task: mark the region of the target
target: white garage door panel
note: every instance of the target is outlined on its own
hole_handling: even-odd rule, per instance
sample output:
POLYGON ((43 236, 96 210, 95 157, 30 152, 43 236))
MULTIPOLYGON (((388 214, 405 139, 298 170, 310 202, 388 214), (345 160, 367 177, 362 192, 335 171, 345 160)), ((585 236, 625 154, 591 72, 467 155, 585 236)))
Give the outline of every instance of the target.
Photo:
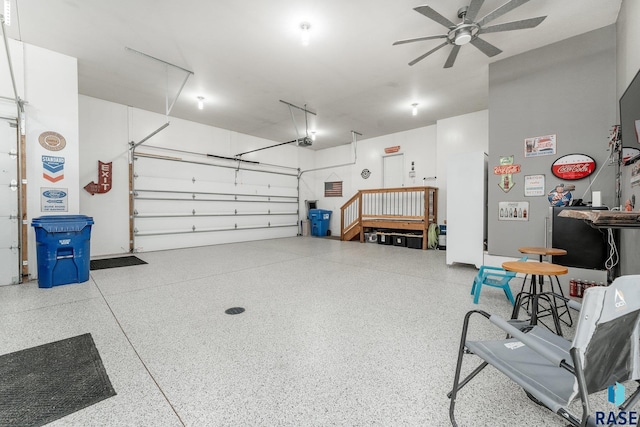
POLYGON ((18 138, 15 122, 0 118, 0 242, 0 285, 14 284, 19 282, 19 234, 18 211, 18 193, 17 189, 18 179, 17 144, 18 138))

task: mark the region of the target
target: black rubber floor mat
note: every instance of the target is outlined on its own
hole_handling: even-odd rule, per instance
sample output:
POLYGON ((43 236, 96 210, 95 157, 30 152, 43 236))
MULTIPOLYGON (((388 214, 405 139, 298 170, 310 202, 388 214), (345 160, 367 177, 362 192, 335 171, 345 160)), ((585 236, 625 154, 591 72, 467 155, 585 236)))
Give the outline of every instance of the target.
POLYGON ((97 403, 117 394, 111 384, 91 335, 87 334, 30 348, 0 356, 0 426, 41 426, 97 403))
POLYGON ((110 258, 106 259, 92 260, 90 262, 90 270, 96 270, 113 268, 130 266, 146 264, 148 263, 134 256, 126 256, 124 257, 110 258))

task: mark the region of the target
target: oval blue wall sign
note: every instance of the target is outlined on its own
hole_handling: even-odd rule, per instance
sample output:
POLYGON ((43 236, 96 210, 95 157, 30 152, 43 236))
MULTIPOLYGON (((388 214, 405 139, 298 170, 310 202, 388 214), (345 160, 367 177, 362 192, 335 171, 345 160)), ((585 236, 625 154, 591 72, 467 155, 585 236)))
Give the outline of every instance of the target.
POLYGON ((48 190, 43 192, 43 196, 50 198, 63 198, 67 196, 66 192, 59 190, 48 190))

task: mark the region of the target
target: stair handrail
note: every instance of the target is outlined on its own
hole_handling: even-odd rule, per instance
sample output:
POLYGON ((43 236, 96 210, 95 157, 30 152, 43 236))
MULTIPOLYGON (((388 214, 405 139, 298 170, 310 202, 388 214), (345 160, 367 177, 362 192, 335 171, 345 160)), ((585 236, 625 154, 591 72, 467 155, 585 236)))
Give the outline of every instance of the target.
POLYGON ((341 206, 341 240, 343 240, 346 231, 354 226, 359 223, 360 223, 362 215, 362 205, 361 200, 362 194, 362 190, 357 190, 359 191, 355 194, 346 202, 341 206), (358 215, 345 226, 345 210, 347 210, 357 201, 358 203, 358 215))
MULTIPOLYGON (((418 220, 423 219, 425 231, 430 223, 437 223, 437 187, 419 186, 421 187, 406 187, 358 190, 350 199, 341 206, 341 239, 345 239, 345 234, 351 230, 356 226, 362 226, 364 220, 375 218, 418 220), (400 193, 413 193, 415 192, 422 193, 424 200, 424 210, 419 213, 413 209, 412 215, 388 213, 377 211, 371 213, 371 208, 363 206, 367 201, 373 199, 362 196, 369 194, 400 193), (357 202, 357 215, 354 214, 354 206, 357 202), (363 211, 368 213, 363 214, 363 211)), ((407 200, 402 199, 402 204, 407 200)))

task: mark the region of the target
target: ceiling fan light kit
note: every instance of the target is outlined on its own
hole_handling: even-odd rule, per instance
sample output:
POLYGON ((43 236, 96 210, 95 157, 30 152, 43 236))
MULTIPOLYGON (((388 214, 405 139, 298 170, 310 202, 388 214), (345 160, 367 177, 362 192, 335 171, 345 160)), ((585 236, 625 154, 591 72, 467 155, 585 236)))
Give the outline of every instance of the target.
POLYGON ((476 21, 477 16, 485 0, 471 0, 469 5, 458 10, 457 15, 462 21, 456 24, 427 5, 415 7, 414 10, 448 28, 447 34, 428 36, 396 41, 393 45, 403 44, 436 39, 446 39, 444 42, 410 62, 410 67, 445 46, 451 45, 452 49, 445 63, 444 68, 450 68, 454 64, 461 46, 471 44, 490 58, 502 52, 502 50, 478 37, 482 34, 533 28, 540 24, 546 16, 504 23, 491 26, 485 26, 490 22, 529 1, 530 0, 511 0, 476 21))

